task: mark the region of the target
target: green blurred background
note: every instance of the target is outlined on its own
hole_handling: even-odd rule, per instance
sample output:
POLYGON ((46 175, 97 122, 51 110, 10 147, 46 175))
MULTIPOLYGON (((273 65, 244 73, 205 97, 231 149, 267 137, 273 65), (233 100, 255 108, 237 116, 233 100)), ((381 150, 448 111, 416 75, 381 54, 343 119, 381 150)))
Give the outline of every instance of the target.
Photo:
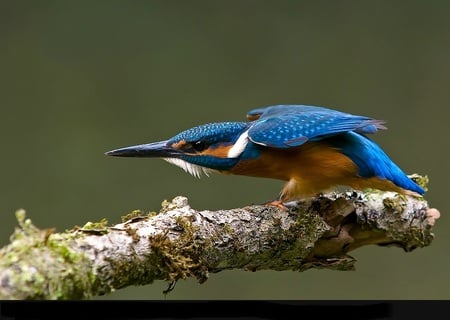
MULTIPOLYGON (((447 217, 449 205, 445 200, 449 177, 450 53, 450 1, 175 1, 0 1, 0 97, 1 117, 0 244, 5 246, 16 225, 14 211, 22 207, 37 226, 43 228, 55 227, 59 231, 106 217, 110 223, 120 222, 120 216, 134 209, 158 210, 162 201, 180 195, 188 196, 192 207, 198 209, 232 208, 273 199, 282 187, 281 181, 243 177, 214 175, 209 178, 196 179, 162 160, 113 158, 104 155, 105 151, 124 146, 166 139, 189 127, 207 122, 244 120, 247 110, 265 105, 290 103, 320 105, 386 120, 389 129, 373 137, 407 173, 428 174, 430 183, 426 198, 430 205, 439 209, 442 215, 434 228, 435 238, 431 246, 406 253, 397 248, 365 247, 351 253, 358 261, 354 272, 311 270, 305 272, 229 271, 211 275, 209 280, 201 285, 194 279, 179 282, 168 299, 450 299, 450 223, 447 217)), ((100 299, 162 299, 167 282, 158 281, 151 285, 120 290, 100 299)))

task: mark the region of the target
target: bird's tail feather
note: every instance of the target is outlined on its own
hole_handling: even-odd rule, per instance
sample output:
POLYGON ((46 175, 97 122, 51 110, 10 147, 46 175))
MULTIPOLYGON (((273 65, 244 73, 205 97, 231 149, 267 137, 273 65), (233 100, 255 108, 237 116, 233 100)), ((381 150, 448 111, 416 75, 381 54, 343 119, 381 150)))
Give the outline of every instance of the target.
POLYGON ((402 169, 390 159, 388 155, 373 141, 364 135, 353 132, 348 132, 332 139, 332 143, 341 149, 343 153, 351 159, 359 168, 359 175, 366 178, 376 177, 389 180, 397 186, 403 189, 420 194, 420 195, 424 194, 425 190, 408 177, 402 169))

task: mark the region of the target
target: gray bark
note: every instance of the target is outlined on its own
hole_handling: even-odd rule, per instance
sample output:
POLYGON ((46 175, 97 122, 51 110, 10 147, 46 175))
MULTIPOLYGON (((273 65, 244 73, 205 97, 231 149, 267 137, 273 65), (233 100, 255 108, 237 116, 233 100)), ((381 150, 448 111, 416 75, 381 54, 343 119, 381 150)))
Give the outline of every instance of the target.
POLYGON ((159 213, 145 214, 136 210, 128 215, 122 223, 110 226, 104 221, 84 225, 62 233, 35 228, 23 211, 16 212, 19 224, 11 238, 11 243, 0 250, 0 299, 84 299, 103 294, 128 286, 149 284, 156 280, 174 281, 194 277, 203 282, 208 279, 209 274, 231 269, 256 270, 295 270, 302 271, 312 268, 327 268, 337 270, 353 270, 356 260, 347 253, 362 246, 371 245, 393 245, 408 251, 431 244, 433 237, 432 228, 439 215, 439 211, 428 207, 426 200, 420 197, 403 196, 393 192, 372 191, 367 193, 356 192, 332 193, 290 204, 287 210, 267 205, 256 205, 228 210, 208 211, 197 211, 189 206, 187 198, 179 196, 168 202, 164 203, 159 213))

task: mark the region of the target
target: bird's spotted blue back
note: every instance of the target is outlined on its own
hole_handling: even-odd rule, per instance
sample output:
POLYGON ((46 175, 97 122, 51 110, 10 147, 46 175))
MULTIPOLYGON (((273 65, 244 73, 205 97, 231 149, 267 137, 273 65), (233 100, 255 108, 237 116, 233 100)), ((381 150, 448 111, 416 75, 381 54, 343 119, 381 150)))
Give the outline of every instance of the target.
POLYGON ((298 147, 308 141, 316 141, 328 136, 350 131, 362 133, 373 133, 380 129, 384 129, 383 121, 373 119, 368 117, 351 114, 321 107, 298 105, 279 105, 251 110, 247 115, 253 117, 259 117, 253 123, 249 131, 249 137, 253 142, 271 147, 282 148, 298 147))
POLYGON ((377 144, 366 136, 384 128, 383 121, 322 107, 301 105, 276 105, 252 110, 247 113, 247 122, 225 122, 204 124, 184 131, 167 140, 122 148, 108 152, 108 155, 128 157, 158 157, 178 166, 195 176, 212 171, 258 177, 274 178, 288 181, 280 194, 280 200, 284 201, 317 193, 339 185, 345 185, 361 190, 365 188, 374 188, 399 192, 406 194, 423 194, 425 190, 408 177, 388 156, 377 144))

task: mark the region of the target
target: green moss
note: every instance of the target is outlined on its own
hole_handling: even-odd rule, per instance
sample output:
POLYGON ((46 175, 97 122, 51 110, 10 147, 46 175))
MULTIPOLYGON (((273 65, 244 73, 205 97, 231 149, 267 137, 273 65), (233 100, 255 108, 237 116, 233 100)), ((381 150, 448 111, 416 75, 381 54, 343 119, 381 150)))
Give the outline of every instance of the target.
POLYGON ((294 261, 300 257, 305 258, 309 255, 311 250, 316 242, 325 232, 330 230, 330 228, 317 213, 311 212, 305 212, 303 213, 299 213, 296 221, 285 233, 288 238, 295 241, 294 247, 290 251, 286 251, 287 257, 286 259, 290 261, 294 261))
POLYGON ((102 284, 103 290, 100 294, 106 294, 112 292, 116 289, 122 288, 131 282, 133 285, 150 284, 158 277, 158 275, 149 271, 147 262, 138 263, 138 261, 133 257, 129 258, 135 261, 131 262, 126 259, 111 259, 105 256, 105 260, 108 261, 109 267, 114 276, 109 283, 105 282, 102 284))
POLYGON ((189 277, 196 277, 201 283, 206 280, 208 275, 207 270, 203 265, 201 258, 205 249, 204 243, 200 244, 198 239, 195 239, 195 228, 191 222, 191 217, 178 217, 174 219, 179 227, 176 229, 180 234, 176 241, 171 241, 168 236, 168 232, 154 236, 149 236, 149 246, 152 252, 153 265, 159 266, 159 273, 164 276, 167 281, 176 281, 180 279, 185 279, 189 277))
MULTIPOLYGON (((240 242, 239 239, 234 238, 231 243, 233 247, 228 256, 219 256, 215 257, 215 250, 212 243, 208 253, 210 263, 212 264, 210 271, 227 269, 230 265, 234 267, 239 266, 249 271, 266 270, 300 270, 304 264, 304 260, 309 256, 316 242, 329 228, 323 221, 316 211, 306 212, 301 209, 298 212, 294 209, 290 209, 289 215, 296 215, 296 221, 287 226, 284 222, 284 212, 280 214, 280 209, 276 208, 255 206, 254 211, 254 215, 267 215, 273 219, 270 231, 271 234, 259 240, 264 241, 258 251, 253 253, 249 252, 248 244, 240 242)), ((219 253, 223 255, 224 251, 219 253)))
POLYGON ((19 227, 20 225, 23 229, 25 225, 26 215, 26 211, 24 209, 20 209, 15 212, 15 215, 19 225, 19 227))
POLYGON ((158 215, 158 212, 154 211, 150 211, 147 215, 147 217, 152 217, 158 215))
POLYGON ((124 222, 138 218, 143 218, 147 216, 141 211, 142 210, 137 209, 125 215, 121 216, 121 220, 122 224, 124 222))
MULTIPOLYGON (((141 265, 122 260, 123 261, 109 261, 111 267, 115 275, 114 283, 111 283, 111 288, 120 288, 126 283, 132 281, 135 285, 152 283, 154 279, 164 279, 174 283, 180 279, 185 279, 189 277, 196 277, 201 281, 207 277, 207 273, 199 260, 201 255, 200 250, 201 246, 194 234, 196 230, 192 223, 191 217, 175 217, 174 219, 176 226, 170 230, 171 234, 176 231, 178 235, 173 241, 169 236, 169 230, 162 234, 153 235, 148 237, 149 252, 147 258, 141 265)), ((128 234, 133 233, 132 229, 127 229, 128 234)))
POLYGON ((34 226, 30 219, 26 219, 24 209, 16 213, 20 228, 16 228, 9 245, 4 247, 0 252, 0 263, 3 268, 8 268, 12 271, 6 281, 17 287, 11 294, 15 296, 4 296, 0 291, 0 299, 78 299, 92 296, 92 287, 96 277, 90 270, 89 260, 85 257, 83 253, 74 251, 70 246, 74 237, 70 234, 56 234, 50 229, 41 230, 34 226))
POLYGON ((232 234, 236 231, 235 230, 229 223, 224 223, 222 227, 223 227, 223 232, 224 230, 225 234, 232 234))
POLYGON ((106 218, 102 218, 99 222, 88 222, 84 225, 81 227, 76 227, 78 230, 89 233, 100 234, 104 234, 108 233, 108 222, 106 218))
POLYGON ((11 236, 11 241, 18 240, 26 236, 30 235, 34 235, 40 232, 40 230, 33 225, 31 221, 31 220, 26 218, 26 212, 24 209, 20 209, 15 212, 16 219, 20 228, 16 228, 14 233, 11 236))
POLYGON ((128 235, 130 235, 135 243, 139 241, 140 239, 140 237, 138 233, 137 234, 137 229, 128 227, 124 230, 126 231, 128 235))
POLYGON ((388 197, 383 199, 383 204, 386 208, 394 211, 395 212, 401 213, 405 210, 407 203, 407 199, 404 195, 398 194, 397 194, 393 197, 388 197))
POLYGON ((409 177, 426 191, 428 191, 428 189, 429 179, 427 175, 422 176, 422 175, 416 174, 409 175, 409 177))
POLYGON ((50 293, 53 298, 60 299, 89 298, 92 294, 92 286, 95 282, 95 276, 90 269, 90 263, 83 253, 72 250, 70 246, 70 237, 65 237, 61 235, 55 235, 49 237, 46 245, 51 251, 56 259, 62 264, 64 269, 60 271, 64 276, 64 281, 61 281, 61 276, 53 278, 59 280, 57 285, 53 284, 53 291, 50 293))
POLYGON ((46 246, 52 250, 56 255, 60 257, 66 262, 70 264, 73 263, 77 263, 81 262, 84 258, 84 254, 79 253, 74 251, 68 246, 69 244, 66 239, 58 235, 53 237, 51 235, 46 242, 46 246))
POLYGON ((173 205, 171 202, 165 199, 165 200, 162 201, 161 206, 160 213, 164 213, 170 210, 173 205))

